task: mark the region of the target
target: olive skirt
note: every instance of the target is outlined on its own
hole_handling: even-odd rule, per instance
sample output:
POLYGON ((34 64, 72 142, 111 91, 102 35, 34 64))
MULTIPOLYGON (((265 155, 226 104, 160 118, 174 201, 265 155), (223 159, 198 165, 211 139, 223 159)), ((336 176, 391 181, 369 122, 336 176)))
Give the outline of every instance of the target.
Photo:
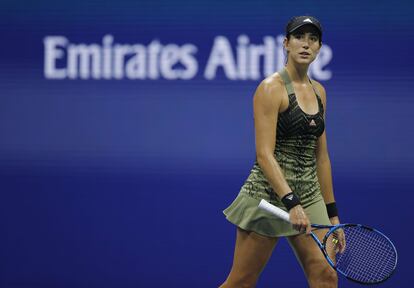
MULTIPOLYGON (((272 237, 290 236, 299 234, 299 231, 293 229, 292 225, 263 210, 258 207, 260 200, 251 197, 243 193, 239 193, 235 200, 223 212, 227 219, 229 221, 244 230, 252 231, 265 236, 272 237)), ((303 207, 312 224, 331 225, 327 213, 326 207, 323 199, 321 195, 318 195, 312 202, 303 207)))

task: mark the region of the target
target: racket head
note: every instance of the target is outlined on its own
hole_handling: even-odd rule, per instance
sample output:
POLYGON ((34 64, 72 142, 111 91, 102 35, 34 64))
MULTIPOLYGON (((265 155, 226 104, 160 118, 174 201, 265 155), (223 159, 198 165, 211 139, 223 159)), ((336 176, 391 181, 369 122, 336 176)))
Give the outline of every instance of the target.
POLYGON ((392 275, 396 268, 398 260, 397 250, 391 240, 381 232, 373 228, 358 224, 340 224, 330 229, 324 238, 322 244, 329 263, 340 273, 352 281, 362 284, 377 284, 385 281, 392 275), (337 251, 341 248, 341 244, 343 247, 343 251, 337 251), (341 240, 341 232, 345 240, 341 240))

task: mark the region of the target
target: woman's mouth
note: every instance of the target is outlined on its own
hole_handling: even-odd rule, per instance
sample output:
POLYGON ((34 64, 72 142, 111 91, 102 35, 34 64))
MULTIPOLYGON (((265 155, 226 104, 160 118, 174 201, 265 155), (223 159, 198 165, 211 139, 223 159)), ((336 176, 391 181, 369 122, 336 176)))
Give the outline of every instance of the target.
POLYGON ((302 56, 306 56, 304 57, 310 56, 310 53, 306 52, 305 52, 298 53, 302 56))

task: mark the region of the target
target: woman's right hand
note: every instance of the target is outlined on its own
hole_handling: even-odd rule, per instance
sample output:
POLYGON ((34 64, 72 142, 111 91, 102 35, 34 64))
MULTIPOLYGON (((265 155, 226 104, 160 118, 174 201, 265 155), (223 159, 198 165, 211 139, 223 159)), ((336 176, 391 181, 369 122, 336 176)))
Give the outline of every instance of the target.
POLYGON ((294 229, 299 231, 300 232, 306 232, 306 234, 310 234, 311 230, 311 224, 301 205, 298 205, 290 209, 289 213, 290 219, 291 224, 292 224, 294 229))

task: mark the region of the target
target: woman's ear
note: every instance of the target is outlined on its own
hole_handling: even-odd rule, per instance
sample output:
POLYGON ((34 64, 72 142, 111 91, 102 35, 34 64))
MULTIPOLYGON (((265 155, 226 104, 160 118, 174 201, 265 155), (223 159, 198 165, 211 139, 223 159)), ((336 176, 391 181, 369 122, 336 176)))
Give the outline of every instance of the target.
POLYGON ((322 46, 322 42, 320 42, 320 47, 319 45, 318 53, 319 53, 322 46))
POLYGON ((283 45, 285 50, 288 51, 288 41, 289 41, 287 37, 285 37, 283 41, 283 45))

